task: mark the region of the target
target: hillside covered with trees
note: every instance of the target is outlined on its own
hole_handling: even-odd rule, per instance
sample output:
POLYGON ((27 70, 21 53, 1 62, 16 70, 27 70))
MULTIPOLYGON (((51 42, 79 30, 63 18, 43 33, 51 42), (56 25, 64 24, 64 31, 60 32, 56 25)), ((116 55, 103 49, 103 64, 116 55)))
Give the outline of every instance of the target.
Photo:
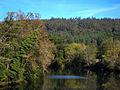
POLYGON ((83 19, 79 18, 64 19, 63 17, 62 19, 56 18, 52 18, 49 20, 40 20, 39 15, 40 14, 34 13, 30 13, 26 14, 20 11, 17 12, 9 12, 8 11, 7 16, 3 22, 0 22, 0 85, 4 85, 8 84, 12 82, 19 82, 25 80, 32 82, 33 80, 37 80, 40 76, 44 76, 44 74, 49 72, 52 71, 56 71, 61 72, 66 71, 79 72, 80 69, 84 69, 85 68, 95 70, 102 69, 116 71, 116 70, 120 70, 120 19, 110 19, 106 18, 102 19, 90 18, 83 19))
POLYGON ((31 80, 31 81, 39 78, 39 76, 42 76, 44 71, 47 71, 47 68, 48 66, 54 58, 53 51, 55 47, 47 38, 47 33, 43 31, 45 27, 42 21, 40 20, 39 19, 39 15, 34 13, 32 13, 24 14, 24 13, 20 11, 18 12, 8 12, 4 22, 1 22, 0 25, 0 85, 8 84, 12 82, 19 82, 25 79, 26 80, 31 80))
MULTIPOLYGON (((58 54, 57 56, 61 57, 55 59, 59 59, 55 61, 60 61, 65 63, 63 65, 69 62, 69 60, 71 64, 76 64, 74 65, 72 65, 75 70, 76 65, 77 64, 78 64, 77 66, 85 65, 90 66, 95 64, 97 68, 98 67, 103 67, 111 69, 120 69, 120 62, 119 64, 120 58, 120 19, 116 19, 104 18, 103 19, 89 18, 84 19, 78 18, 72 18, 68 19, 62 18, 52 18, 49 20, 44 20, 45 25, 47 29, 46 30, 49 34, 50 39, 52 42, 56 44, 58 50, 58 54), (82 65, 79 65, 80 64, 82 65)), ((71 67, 69 63, 68 68, 70 68, 71 67)), ((67 66, 66 64, 65 66, 67 66)))
POLYGON ((69 43, 74 43, 72 42, 80 43, 82 42, 86 44, 97 43, 95 44, 100 45, 101 42, 106 39, 112 37, 119 40, 120 38, 120 19, 115 19, 105 18, 101 19, 91 18, 87 18, 83 19, 79 18, 72 18, 68 19, 62 18, 63 19, 57 18, 52 18, 49 20, 44 20, 45 24, 50 35, 53 35, 58 36, 63 38, 69 43))

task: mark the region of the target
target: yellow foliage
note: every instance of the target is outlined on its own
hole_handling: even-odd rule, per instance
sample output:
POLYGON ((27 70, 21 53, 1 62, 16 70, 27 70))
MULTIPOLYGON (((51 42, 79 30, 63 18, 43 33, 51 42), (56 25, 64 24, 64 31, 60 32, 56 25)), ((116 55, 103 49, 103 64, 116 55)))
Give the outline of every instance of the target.
POLYGON ((65 49, 66 53, 72 55, 72 54, 76 54, 84 51, 86 48, 85 44, 81 43, 71 43, 73 44, 69 44, 65 49))

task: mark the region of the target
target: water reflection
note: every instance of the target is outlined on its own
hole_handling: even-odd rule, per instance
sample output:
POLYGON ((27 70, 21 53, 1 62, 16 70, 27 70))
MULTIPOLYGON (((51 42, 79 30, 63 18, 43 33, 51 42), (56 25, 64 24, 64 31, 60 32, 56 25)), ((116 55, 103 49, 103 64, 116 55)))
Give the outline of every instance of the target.
POLYGON ((28 83, 23 83, 19 85, 15 86, 14 85, 12 86, 4 87, 4 90, 17 90, 15 89, 20 90, 120 90, 120 74, 116 73, 118 74, 111 72, 101 72, 101 71, 96 72, 84 71, 86 72, 73 73, 75 74, 67 73, 62 73, 64 74, 60 73, 61 74, 56 73, 47 75, 43 78, 42 78, 35 80, 31 81, 28 83))
POLYGON ((95 78, 90 76, 90 74, 86 74, 89 72, 81 72, 79 73, 73 74, 69 73, 65 73, 62 75, 63 74, 57 75, 59 74, 55 75, 57 74, 53 75, 47 76, 47 78, 45 78, 44 83, 46 84, 45 87, 50 89, 51 87, 51 90, 75 90, 73 89, 78 90, 95 90, 96 88, 96 83, 95 78), (93 87, 90 86, 93 84, 93 87))
POLYGON ((88 77, 77 76, 65 75, 49 75, 51 76, 46 76, 46 78, 53 79, 88 79, 88 77))
POLYGON ((103 73, 97 72, 96 73, 96 77, 97 75, 96 79, 97 83, 96 81, 97 89, 95 90, 120 90, 120 82, 119 84, 120 80, 120 74, 116 73, 118 74, 111 72, 112 73, 108 72, 103 72, 105 73, 101 72, 103 73))

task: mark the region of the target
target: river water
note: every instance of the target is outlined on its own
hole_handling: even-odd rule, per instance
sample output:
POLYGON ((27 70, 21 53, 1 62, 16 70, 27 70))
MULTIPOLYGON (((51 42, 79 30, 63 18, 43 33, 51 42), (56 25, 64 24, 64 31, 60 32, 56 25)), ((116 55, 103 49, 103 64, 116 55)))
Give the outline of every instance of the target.
POLYGON ((111 72, 100 72, 102 71, 95 73, 97 72, 83 71, 85 72, 81 71, 76 73, 72 73, 66 72, 68 73, 63 73, 59 72, 59 73, 46 74, 44 77, 28 83, 26 84, 27 83, 22 83, 19 85, 15 86, 15 85, 4 87, 2 87, 2 89, 9 90, 120 90, 120 74, 116 73, 118 74, 111 72))

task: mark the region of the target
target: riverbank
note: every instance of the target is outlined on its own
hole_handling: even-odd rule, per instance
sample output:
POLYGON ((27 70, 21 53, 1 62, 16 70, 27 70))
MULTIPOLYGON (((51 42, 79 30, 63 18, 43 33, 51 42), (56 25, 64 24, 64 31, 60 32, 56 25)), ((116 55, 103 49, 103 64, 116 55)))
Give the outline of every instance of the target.
POLYGON ((13 85, 17 85, 23 82, 25 80, 16 80, 18 81, 14 81, 10 82, 11 81, 5 82, 0 82, 0 87, 3 87, 13 85))

